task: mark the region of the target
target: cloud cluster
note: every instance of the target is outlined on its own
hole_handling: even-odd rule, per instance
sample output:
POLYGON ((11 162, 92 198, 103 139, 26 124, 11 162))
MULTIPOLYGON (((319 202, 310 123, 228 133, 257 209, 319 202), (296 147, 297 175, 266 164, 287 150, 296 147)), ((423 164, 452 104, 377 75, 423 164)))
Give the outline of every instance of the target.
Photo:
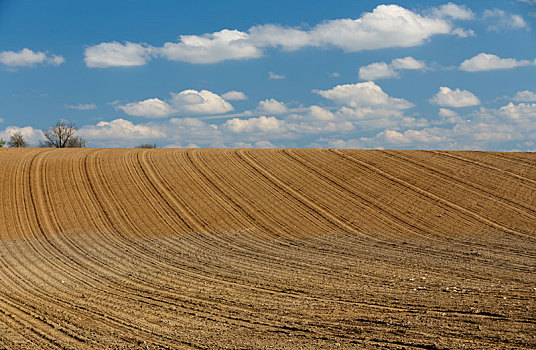
MULTIPOLYGON (((176 115, 211 114, 226 113, 233 110, 233 106, 222 97, 208 90, 185 90, 179 93, 171 93, 171 97, 167 102, 156 98, 152 98, 119 106, 115 107, 132 116, 152 118, 161 118, 176 115)), ((235 98, 242 98, 246 96, 241 93, 233 91, 230 96, 235 98)))
POLYGON ((461 70, 470 72, 483 71, 502 69, 510 69, 518 67, 532 65, 531 61, 527 60, 517 60, 513 58, 501 58, 498 56, 491 54, 481 53, 473 57, 462 62, 459 68, 461 70))
POLYGON ((250 59, 261 57, 269 47, 289 51, 299 50, 306 47, 329 48, 337 48, 349 52, 396 47, 409 47, 421 45, 436 35, 448 35, 467 36, 468 31, 454 26, 452 20, 467 20, 473 17, 472 12, 465 7, 450 3, 430 10, 425 14, 420 14, 397 5, 379 5, 372 12, 368 12, 356 19, 337 19, 324 21, 309 29, 287 27, 275 24, 253 26, 247 32, 236 30, 224 29, 217 32, 200 35, 180 35, 177 42, 168 42, 159 47, 127 42, 123 44, 115 42, 103 43, 86 48, 84 53, 86 65, 90 67, 135 66, 146 64, 152 57, 162 57, 169 60, 201 64, 211 64, 228 60, 250 59))
POLYGON ((415 106, 410 102, 400 98, 393 98, 383 91, 381 87, 370 81, 362 83, 340 85, 328 90, 313 90, 313 92, 340 105, 345 105, 349 107, 361 107, 366 106, 387 107, 391 109, 406 109, 415 106))
POLYGON ((376 80, 380 79, 398 77, 399 75, 398 70, 422 70, 426 69, 426 64, 422 61, 416 60, 415 58, 408 56, 409 57, 399 58, 393 59, 390 64, 383 62, 377 62, 364 66, 359 69, 359 79, 364 80, 376 80))
POLYGON ((123 44, 116 42, 108 42, 86 48, 84 52, 84 59, 87 67, 102 68, 115 66, 116 67, 128 67, 145 65, 150 59, 155 52, 153 48, 147 45, 127 42, 123 44))
POLYGON ((462 90, 458 89, 453 90, 448 87, 440 87, 438 93, 429 101, 432 103, 440 106, 447 107, 452 107, 456 108, 463 107, 475 106, 480 105, 480 100, 472 93, 466 90, 462 90))
POLYGON ((0 52, 0 63, 10 68, 25 67, 32 67, 38 65, 49 65, 56 66, 60 65, 66 61, 62 56, 56 55, 51 55, 47 53, 38 51, 39 52, 35 52, 27 48, 23 48, 23 49, 17 52, 13 51, 4 51, 0 52))
POLYGON ((532 102, 536 101, 536 93, 533 92, 528 90, 524 90, 522 91, 518 91, 514 97, 513 98, 514 101, 521 102, 532 102))

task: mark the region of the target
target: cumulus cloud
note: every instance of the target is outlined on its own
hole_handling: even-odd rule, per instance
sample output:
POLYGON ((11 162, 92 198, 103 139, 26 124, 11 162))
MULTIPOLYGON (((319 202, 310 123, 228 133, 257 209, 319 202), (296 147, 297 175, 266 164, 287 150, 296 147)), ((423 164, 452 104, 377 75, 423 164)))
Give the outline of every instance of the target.
POLYGON ((223 127, 235 133, 240 133, 249 132, 247 133, 256 132, 268 133, 273 132, 282 132, 286 130, 286 126, 284 121, 272 116, 272 117, 261 116, 257 118, 252 118, 244 119, 234 118, 227 121, 223 124, 223 127))
POLYGON ((172 93, 171 104, 174 110, 179 114, 210 114, 225 113, 233 110, 233 106, 219 95, 207 90, 195 91, 197 90, 185 90, 177 94, 172 93))
POLYGON ((364 66, 359 69, 359 78, 362 80, 375 80, 379 79, 388 78, 398 77, 399 75, 396 70, 421 70, 426 69, 426 64, 422 61, 416 60, 415 58, 408 56, 409 57, 399 58, 393 59, 390 64, 383 62, 377 62, 364 66))
POLYGON ((326 109, 319 106, 313 105, 308 108, 307 116, 309 120, 310 119, 323 121, 327 121, 334 120, 335 118, 335 114, 330 111, 326 109))
POLYGON ((272 98, 271 99, 267 99, 259 102, 258 107, 257 109, 261 112, 269 114, 280 114, 285 113, 287 112, 287 108, 284 103, 278 101, 272 98))
POLYGON ((270 24, 266 25, 260 25, 249 28, 248 42, 249 41, 258 47, 279 47, 287 51, 292 51, 297 50, 303 47, 311 45, 312 38, 309 32, 296 28, 285 27, 274 24, 270 24))
POLYGON ((97 108, 97 107, 95 104, 91 103, 88 104, 69 105, 64 105, 64 107, 68 109, 81 110, 93 110, 97 108))
POLYGON ((35 52, 27 48, 23 48, 23 49, 17 52, 13 51, 4 51, 0 52, 0 63, 6 66, 11 68, 24 67, 32 67, 38 65, 50 65, 57 66, 65 62, 65 60, 62 56, 56 55, 51 55, 44 52, 35 52))
POLYGON ((375 80, 379 79, 386 78, 398 77, 398 73, 394 70, 392 66, 384 62, 377 62, 361 67, 359 70, 359 78, 362 80, 375 80))
POLYGON ((409 56, 407 57, 401 58, 397 58, 393 60, 392 59, 391 65, 394 69, 405 70, 419 70, 426 69, 426 64, 421 60, 417 60, 414 58, 409 56))
POLYGON ((515 120, 520 120, 525 119, 523 120, 529 121, 536 122, 536 103, 523 103, 515 104, 511 102, 504 106, 499 109, 499 113, 505 116, 510 119, 515 120))
POLYGON ((124 44, 116 42, 105 42, 94 46, 87 47, 84 52, 84 59, 86 66, 96 68, 119 67, 141 66, 147 63, 155 52, 155 49, 147 45, 128 42, 124 44))
POLYGON ((263 56, 267 48, 276 48, 288 51, 292 51, 307 47, 330 48, 338 48, 350 52, 396 47, 410 47, 422 45, 436 35, 455 35, 463 37, 470 35, 471 31, 455 27, 452 22, 456 20, 464 20, 472 18, 472 12, 465 7, 449 3, 440 7, 425 11, 423 15, 397 5, 379 5, 371 12, 364 13, 358 19, 337 19, 324 21, 311 28, 288 27, 277 24, 256 25, 245 31, 225 29, 216 32, 199 35, 180 35, 177 42, 166 42, 161 48, 132 43, 120 44, 116 42, 103 43, 86 49, 86 64, 91 67, 101 67, 143 65, 153 56, 159 56, 174 61, 180 61, 198 64, 211 64, 229 60, 253 59, 263 56))
POLYGON ((432 12, 436 17, 443 18, 448 17, 453 19, 468 20, 473 19, 474 15, 472 11, 464 5, 462 6, 454 4, 450 2, 447 4, 445 4, 433 9, 432 12))
POLYGON ((439 92, 429 101, 432 103, 440 106, 457 108, 460 107, 464 107, 480 105, 480 100, 472 93, 466 90, 462 90, 458 89, 453 90, 448 87, 440 87, 439 92))
POLYGON ((133 116, 153 118, 159 118, 168 117, 172 115, 203 114, 210 114, 225 113, 233 110, 233 106, 222 97, 208 90, 185 90, 179 93, 171 93, 171 97, 168 102, 155 98, 147 99, 142 101, 130 103, 123 105, 118 105, 116 108, 123 110, 126 114, 133 116))
POLYGON ((167 103, 157 98, 153 98, 137 102, 129 103, 125 105, 116 106, 127 114, 133 116, 155 118, 167 117, 173 114, 173 108, 167 103))
POLYGON ((313 90, 313 92, 340 105, 345 105, 351 107, 374 106, 382 106, 394 109, 406 109, 415 106, 410 102, 400 98, 395 98, 391 97, 381 89, 382 88, 374 83, 375 82, 370 81, 361 83, 340 85, 328 90, 313 90))
POLYGON ((509 30, 521 29, 525 28, 528 29, 528 26, 524 19, 520 16, 515 14, 511 14, 499 9, 492 9, 490 10, 485 10, 483 16, 484 19, 493 23, 488 26, 488 31, 495 31, 497 32, 509 30))
POLYGON ((239 91, 231 90, 221 95, 222 98, 229 101, 234 101, 247 100, 248 98, 244 93, 239 91))
POLYGON ((341 19, 326 21, 318 25, 310 31, 315 46, 330 46, 340 48, 348 52, 352 52, 393 47, 409 47, 421 45, 433 35, 450 33, 452 29, 451 22, 435 17, 426 17, 397 5, 379 5, 372 12, 366 13, 357 19, 341 19))
POLYGON ((491 54, 481 53, 473 57, 462 62, 459 68, 461 70, 471 72, 480 71, 484 71, 500 69, 510 69, 522 66, 526 66, 531 65, 531 62, 527 60, 518 60, 511 58, 501 58, 498 56, 491 54))
POLYGON ((119 140, 125 141, 134 140, 160 139, 166 137, 166 133, 157 126, 137 124, 135 124, 130 121, 120 118, 108 122, 104 121, 99 122, 95 125, 87 125, 79 129, 81 135, 90 141, 98 141, 107 140, 113 143, 119 140))
POLYGON ((394 145, 422 144, 435 143, 443 141, 447 138, 444 136, 435 135, 432 131, 424 129, 422 130, 408 130, 401 132, 394 130, 388 130, 388 129, 376 135, 376 139, 384 139, 386 143, 394 145))
POLYGON ((518 91, 514 97, 513 98, 514 101, 523 102, 531 102, 536 101, 536 93, 533 92, 528 90, 523 90, 525 91, 518 91))
POLYGON ((248 34, 237 30, 229 30, 225 29, 218 32, 199 36, 195 35, 181 35, 178 43, 167 42, 160 50, 160 54, 167 59, 174 61, 182 61, 192 63, 206 64, 219 62, 232 59, 241 59, 256 58, 262 56, 262 51, 253 44, 247 41, 248 34))

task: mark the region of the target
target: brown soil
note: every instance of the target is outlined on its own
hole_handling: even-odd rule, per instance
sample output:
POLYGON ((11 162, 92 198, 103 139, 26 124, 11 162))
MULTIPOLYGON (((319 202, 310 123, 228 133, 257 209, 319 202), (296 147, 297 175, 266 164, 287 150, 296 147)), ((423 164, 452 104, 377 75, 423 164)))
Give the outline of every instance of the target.
POLYGON ((1 149, 0 158, 0 348, 23 349, 294 348, 390 348, 394 349, 499 348, 511 349, 536 348, 536 154, 520 153, 328 150, 82 150, 1 149))

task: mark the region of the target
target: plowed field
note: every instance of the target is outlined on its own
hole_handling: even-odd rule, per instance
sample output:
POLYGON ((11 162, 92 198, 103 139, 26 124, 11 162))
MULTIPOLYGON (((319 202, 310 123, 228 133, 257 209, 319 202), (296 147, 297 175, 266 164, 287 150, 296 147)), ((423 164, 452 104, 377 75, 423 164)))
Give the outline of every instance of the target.
POLYGON ((1 149, 0 158, 0 349, 20 349, 299 348, 415 348, 419 349, 454 348, 536 348, 536 153, 325 150, 223 150, 1 149))

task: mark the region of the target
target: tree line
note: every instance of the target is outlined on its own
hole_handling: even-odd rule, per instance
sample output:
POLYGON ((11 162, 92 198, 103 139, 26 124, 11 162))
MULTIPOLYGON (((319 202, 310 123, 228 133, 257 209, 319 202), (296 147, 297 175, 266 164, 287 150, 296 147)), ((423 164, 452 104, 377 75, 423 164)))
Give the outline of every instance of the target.
MULTIPOLYGON (((54 148, 79 148, 87 146, 87 141, 78 134, 78 130, 74 122, 65 120, 60 120, 50 127, 51 128, 41 130, 46 140, 39 142, 39 147, 54 148)), ((7 144, 10 147, 28 147, 29 143, 24 138, 23 134, 19 132, 12 134, 7 144)), ((135 148, 157 148, 156 144, 141 144, 135 148)), ((4 146, 7 142, 0 138, 0 148, 4 146)))

